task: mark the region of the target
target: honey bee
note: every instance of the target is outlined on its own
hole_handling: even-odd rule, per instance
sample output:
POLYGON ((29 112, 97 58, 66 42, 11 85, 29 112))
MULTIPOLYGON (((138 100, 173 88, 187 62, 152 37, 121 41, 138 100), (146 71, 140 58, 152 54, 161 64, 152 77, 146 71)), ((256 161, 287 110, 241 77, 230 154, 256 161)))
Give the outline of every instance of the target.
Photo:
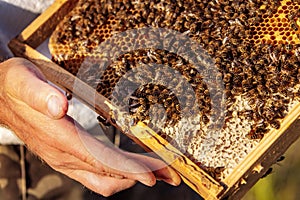
POLYGON ((252 130, 245 136, 249 139, 259 140, 262 139, 264 136, 264 134, 260 132, 256 132, 255 130, 252 130))
POLYGON ((204 169, 209 175, 217 180, 220 180, 223 172, 225 169, 225 167, 215 167, 217 168, 211 167, 204 167, 204 169))
POLYGON ((230 73, 226 73, 223 78, 223 81, 226 83, 230 82, 232 77, 232 74, 230 73))
POLYGON ((65 93, 67 100, 71 100, 72 98, 72 93, 71 93, 67 91, 65 93))
POLYGON ((201 117, 201 121, 205 124, 208 124, 210 120, 207 116, 208 115, 203 114, 201 117))
POLYGON ((105 126, 110 126, 112 125, 108 122, 110 121, 108 120, 102 116, 100 114, 97 118, 98 122, 104 125, 105 126))
POLYGON ((264 178, 271 174, 273 172, 273 168, 269 168, 266 172, 266 173, 261 176, 261 178, 264 178))
POLYGON ((277 120, 272 120, 270 123, 270 125, 272 128, 279 129, 280 127, 280 122, 277 120))
POLYGON ((276 161, 276 162, 280 162, 284 160, 285 158, 285 156, 283 155, 279 157, 276 161))
MULTIPOLYGON (((300 60, 300 47, 298 47, 297 49, 296 47, 295 54, 295 55, 298 61, 300 60)), ((300 37, 299 38, 300 40, 300 37)))

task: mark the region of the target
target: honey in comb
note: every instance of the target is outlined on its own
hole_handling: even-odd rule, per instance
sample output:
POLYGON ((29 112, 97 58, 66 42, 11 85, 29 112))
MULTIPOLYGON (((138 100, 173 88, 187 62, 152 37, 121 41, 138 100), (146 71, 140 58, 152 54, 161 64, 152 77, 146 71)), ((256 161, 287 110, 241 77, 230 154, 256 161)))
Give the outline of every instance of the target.
MULTIPOLYGON (((272 128, 279 129, 281 121, 299 100, 299 38, 297 38, 299 1, 207 1, 157 1, 135 2, 120 0, 116 1, 79 1, 78 5, 63 21, 57 28, 50 40, 50 49, 54 60, 71 72, 76 75, 79 68, 84 69, 79 76, 103 95, 115 102, 120 98, 111 94, 115 91, 115 95, 121 95, 131 94, 129 103, 130 111, 136 121, 142 121, 160 132, 163 137, 176 144, 176 140, 187 145, 187 149, 184 153, 196 163, 211 174, 216 180, 221 180, 227 177, 232 171, 272 128), (218 76, 223 79, 226 97, 225 102, 225 122, 221 130, 209 121, 215 117, 211 108, 213 101, 221 99, 220 94, 212 95, 203 79, 202 73, 195 73, 194 66, 187 60, 173 53, 155 49, 143 49, 127 52, 128 47, 135 42, 131 37, 126 37, 114 42, 121 45, 124 54, 111 61, 107 55, 102 54, 95 48, 113 35, 128 30, 149 26, 167 28, 183 33, 199 43, 213 59, 219 72, 218 76), (159 93, 165 93, 164 84, 156 85, 146 84, 134 91, 130 91, 126 86, 114 89, 120 79, 125 77, 130 83, 142 78, 147 84, 149 69, 141 77, 129 76, 127 72, 138 69, 140 63, 146 65, 157 64, 175 69, 189 82, 196 94, 200 112, 191 114, 190 120, 197 125, 196 135, 180 135, 181 128, 190 128, 178 123, 182 117, 177 113, 185 113, 189 111, 182 109, 175 97, 168 93, 159 100, 155 100, 159 93), (149 120, 149 115, 154 102, 162 102, 163 109, 168 110, 167 123, 153 125, 149 120), (104 71, 103 68, 107 63, 111 63, 104 71)), ((138 42, 147 44, 147 39, 160 40, 154 33, 147 38, 137 38, 138 42)), ((167 38, 164 42, 178 48, 181 44, 167 38)), ((169 79, 168 83, 176 87, 176 83, 169 79)), ((116 120, 123 120, 120 115, 116 120)), ((113 46, 106 47, 113 50, 113 46)), ((162 119, 165 115, 161 111, 162 119)))
MULTIPOLYGON (((263 14, 260 23, 254 24, 251 28, 252 34, 249 38, 250 42, 256 44, 263 44, 261 43, 277 45, 278 44, 299 44, 300 40, 299 35, 299 23, 300 25, 299 16, 300 12, 299 11, 299 5, 291 1, 282 1, 281 5, 278 8, 277 12, 270 15, 266 14, 263 14)), ((261 9, 267 9, 264 5, 261 9)))

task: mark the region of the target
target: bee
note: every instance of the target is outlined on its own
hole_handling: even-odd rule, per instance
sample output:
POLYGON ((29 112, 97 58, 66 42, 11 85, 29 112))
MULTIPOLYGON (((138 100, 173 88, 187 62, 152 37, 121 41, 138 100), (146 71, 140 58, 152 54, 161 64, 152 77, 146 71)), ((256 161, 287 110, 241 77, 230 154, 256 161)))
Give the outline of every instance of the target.
POLYGON ((98 122, 104 125, 105 126, 111 126, 111 124, 110 124, 108 119, 107 119, 101 115, 97 116, 97 118, 98 122))
POLYGON ((208 115, 203 114, 201 117, 201 121, 205 124, 208 124, 210 120, 207 116, 208 115))
POLYGON ((272 128, 279 129, 280 128, 280 124, 279 120, 272 120, 270 123, 270 125, 272 128))
POLYGON ((83 17, 77 14, 76 14, 72 16, 71 17, 70 21, 72 22, 78 20, 82 18, 83 17))
POLYGON ((248 139, 260 140, 261 139, 264 137, 264 134, 260 132, 258 132, 252 129, 246 136, 248 139))
POLYGON ((273 170, 273 168, 269 168, 266 172, 266 173, 261 176, 261 178, 264 178, 271 174, 273 170))
POLYGON ((282 119, 287 115, 286 110, 285 108, 277 108, 276 112, 277 110, 276 114, 277 112, 277 117, 281 119, 282 119))
POLYGON ((291 51, 293 49, 293 45, 289 44, 287 44, 286 43, 285 48, 287 51, 291 51))
POLYGON ((233 83, 239 85, 240 85, 243 79, 244 78, 240 75, 234 75, 233 78, 233 83))
MULTIPOLYGON (((300 61, 300 47, 298 47, 297 49, 296 47, 295 54, 295 55, 298 61, 300 61)), ((300 40, 300 37, 299 38, 300 40)))
POLYGON ((280 162, 284 160, 285 158, 285 156, 283 155, 279 157, 276 161, 276 162, 280 162))
POLYGON ((165 108, 167 108, 171 106, 173 102, 173 101, 172 97, 167 97, 167 98, 163 100, 163 104, 165 108))
POLYGON ((232 13, 233 11, 232 7, 228 5, 223 8, 225 12, 227 12, 232 13))
POLYGON ((246 110, 243 114, 243 116, 247 119, 252 119, 253 113, 253 111, 249 110, 247 112, 246 110))
POLYGON ((269 107, 270 108, 266 108, 264 112, 265 117, 269 120, 272 120, 275 116, 276 114, 273 108, 269 107))
POLYGON ((67 99, 67 100, 71 100, 72 98, 72 93, 71 93, 67 91, 66 90, 65 95, 67 99))
POLYGON ((223 80, 226 84, 227 83, 231 82, 232 74, 230 73, 226 73, 223 78, 223 80))
POLYGON ((225 169, 225 167, 215 167, 217 168, 211 167, 204 167, 205 170, 209 175, 217 180, 220 180, 223 172, 225 169))
POLYGON ((146 96, 147 100, 151 103, 157 103, 158 101, 158 97, 154 95, 150 94, 146 96))
POLYGON ((269 93, 267 88, 263 85, 258 85, 257 88, 258 94, 262 96, 265 96, 269 93))
POLYGON ((245 91, 247 91, 253 88, 253 84, 249 81, 247 80, 243 80, 242 82, 242 86, 245 91))
POLYGON ((294 31, 298 31, 299 29, 299 27, 295 21, 292 21, 291 24, 291 26, 294 31))

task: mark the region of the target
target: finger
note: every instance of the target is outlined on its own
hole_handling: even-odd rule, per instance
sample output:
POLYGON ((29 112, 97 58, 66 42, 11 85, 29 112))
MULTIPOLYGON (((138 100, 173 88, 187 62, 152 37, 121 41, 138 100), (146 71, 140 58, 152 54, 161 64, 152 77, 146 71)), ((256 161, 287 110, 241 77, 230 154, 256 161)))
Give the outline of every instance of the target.
POLYGON ((104 196, 110 196, 116 193, 129 188, 135 185, 136 181, 135 180, 125 179, 121 179, 99 175, 86 171, 82 171, 76 170, 78 171, 73 171, 70 173, 65 173, 69 176, 84 185, 88 188, 104 196))
MULTIPOLYGON (((95 160, 93 165, 97 167, 105 165, 106 167, 105 171, 111 174, 115 174, 122 175, 128 178, 136 180, 146 185, 151 186, 155 184, 155 174, 157 179, 162 180, 170 184, 175 186, 179 185, 181 181, 180 177, 173 169, 168 166, 162 161, 157 159, 136 154, 132 154, 127 152, 122 151, 114 147, 109 147, 82 131, 80 135, 83 143, 87 148, 88 153, 86 155, 88 159, 84 160, 95 160)), ((79 152, 83 153, 84 151, 79 152)))
MULTIPOLYGON (((39 121, 50 130, 54 128, 56 133, 62 133, 68 130, 68 134, 53 134, 47 138, 47 142, 51 144, 56 149, 78 158, 82 162, 76 162, 81 170, 83 166, 82 163, 87 163, 91 166, 100 171, 125 177, 129 179, 136 180, 148 186, 153 186, 156 182, 156 178, 150 169, 142 163, 138 163, 133 159, 129 158, 121 151, 117 148, 109 146, 98 140, 83 130, 83 128, 70 117, 66 115, 65 117, 59 120, 48 120, 44 122, 39 121)), ((55 157, 51 156, 51 151, 48 153, 44 152, 50 160, 55 161, 55 157)), ((59 159, 61 163, 62 160, 69 161, 66 159, 59 159)), ((69 164, 65 166, 70 166, 69 164)))
POLYGON ((79 170, 83 168, 87 170, 93 170, 90 168, 86 168, 87 164, 98 170, 98 172, 104 172, 109 174, 113 174, 125 177, 129 179, 136 180, 146 185, 151 186, 156 183, 156 179, 152 171, 143 164, 140 164, 128 158, 117 150, 119 149, 111 149, 106 145, 93 137, 83 130, 83 128, 70 117, 66 115, 62 119, 56 120, 50 120, 40 116, 41 115, 31 115, 31 113, 23 112, 22 115, 25 119, 30 119, 32 122, 39 121, 40 127, 42 127, 38 132, 44 133, 45 131, 52 133, 48 135, 42 134, 35 134, 35 141, 42 141, 48 144, 47 148, 53 149, 45 152, 43 148, 38 148, 42 145, 32 142, 31 136, 27 139, 23 137, 22 139, 26 144, 30 144, 30 149, 46 160, 48 164, 57 170, 61 170, 64 166, 71 167, 72 160, 67 159, 72 156, 79 159, 81 162, 75 162, 79 170), (57 151, 60 155, 64 152, 69 155, 65 158, 57 157, 55 153, 57 151), (70 163, 66 162, 70 161, 70 163))
POLYGON ((154 175, 151 170, 145 165, 141 162, 137 161, 131 157, 127 157, 123 152, 118 149, 114 147, 110 147, 104 144, 88 134, 81 132, 80 135, 81 140, 86 148, 86 151, 80 151, 81 154, 84 155, 83 160, 88 161, 93 166, 98 167, 104 167, 104 170, 109 173, 123 176, 130 179, 136 180, 148 186, 152 186, 156 183, 156 179, 154 175))
MULTIPOLYGON (((115 166, 105 168, 105 167, 99 165, 98 167, 94 167, 98 165, 97 164, 93 165, 89 164, 91 162, 86 160, 85 161, 81 160, 73 155, 65 152, 60 152, 60 157, 58 160, 51 152, 57 152, 57 150, 50 147, 50 152, 45 152, 43 154, 44 160, 54 169, 63 173, 70 170, 74 171, 79 170, 84 171, 95 174, 112 177, 119 179, 128 179, 132 180, 139 181, 148 186, 153 186, 155 183, 155 179, 154 175, 150 172, 149 171, 148 173, 149 169, 145 169, 143 170, 148 172, 146 173, 131 173, 120 171, 115 170, 115 166)), ((126 163, 118 163, 118 165, 126 165, 126 163)), ((135 168, 134 169, 133 167, 132 172, 134 172, 135 168)), ((37 154, 39 154, 38 151, 37 154)), ((94 161, 97 162, 99 161, 94 161)))
POLYGON ((128 153, 128 156, 134 158, 134 159, 143 163, 152 170, 158 180, 162 180, 169 184, 174 185, 172 186, 177 186, 181 183, 181 179, 177 172, 174 169, 169 166, 164 162, 158 159, 147 156, 136 154, 128 153))
POLYGON ((34 109, 52 118, 57 119, 62 117, 66 114, 68 106, 68 102, 65 96, 58 90, 47 83, 45 78, 43 74, 37 69, 35 65, 28 61, 24 59, 18 58, 14 58, 2 63, 5 65, 10 65, 8 72, 7 70, 5 85, 8 94, 17 99, 25 103, 34 109))

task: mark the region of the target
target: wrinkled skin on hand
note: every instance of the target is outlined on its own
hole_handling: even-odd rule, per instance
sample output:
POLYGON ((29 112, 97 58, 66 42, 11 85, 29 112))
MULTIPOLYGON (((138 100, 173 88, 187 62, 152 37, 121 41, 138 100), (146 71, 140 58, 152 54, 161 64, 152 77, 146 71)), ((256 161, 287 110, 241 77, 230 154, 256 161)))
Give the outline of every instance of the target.
POLYGON ((157 159, 131 153, 125 152, 115 148, 109 147, 92 137, 87 133, 70 117, 66 115, 68 108, 68 102, 65 96, 55 88, 48 84, 43 74, 30 62, 24 59, 18 58, 12 58, 0 64, 0 122, 13 130, 16 134, 32 152, 36 154, 54 169, 81 183, 90 189, 105 196, 109 196, 115 193, 133 186, 138 181, 148 186, 153 186, 157 179, 162 180, 173 185, 179 185, 180 179, 176 172, 161 161, 157 159), (89 144, 98 149, 100 160, 94 157, 85 147, 89 144), (82 142, 82 138, 85 138, 85 146, 82 142))

